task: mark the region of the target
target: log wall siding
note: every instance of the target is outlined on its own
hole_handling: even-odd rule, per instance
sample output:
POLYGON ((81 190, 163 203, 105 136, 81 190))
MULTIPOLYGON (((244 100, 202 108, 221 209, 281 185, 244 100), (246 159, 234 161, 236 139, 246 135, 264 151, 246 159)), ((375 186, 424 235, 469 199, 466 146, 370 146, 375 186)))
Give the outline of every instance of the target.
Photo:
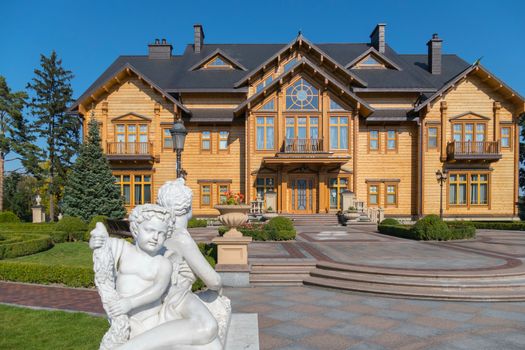
MULTIPOLYGON (((423 121, 427 126, 432 123, 441 123, 441 101, 446 101, 447 108, 446 113, 445 130, 441 130, 446 142, 452 141, 452 124, 450 119, 465 113, 472 112, 491 119, 483 120, 487 126, 486 141, 494 140, 494 109, 494 102, 502 102, 499 111, 499 123, 513 121, 513 106, 504 102, 504 98, 486 86, 479 78, 472 76, 464 80, 434 103, 426 115, 423 121)), ((483 215, 506 216, 510 217, 514 215, 514 149, 501 149, 502 159, 483 166, 478 166, 478 169, 493 169, 490 173, 490 179, 489 206, 475 206, 469 207, 447 206, 447 199, 448 185, 444 184, 443 198, 444 208, 444 215, 473 215, 483 215)), ((432 150, 424 150, 424 214, 439 214, 440 188, 435 176, 435 172, 443 167, 439 154, 432 150)), ((499 140, 500 136, 496 133, 495 137, 499 140)), ((466 118, 476 118, 473 116, 466 116, 466 118)), ((461 168, 469 168, 468 164, 461 168)))

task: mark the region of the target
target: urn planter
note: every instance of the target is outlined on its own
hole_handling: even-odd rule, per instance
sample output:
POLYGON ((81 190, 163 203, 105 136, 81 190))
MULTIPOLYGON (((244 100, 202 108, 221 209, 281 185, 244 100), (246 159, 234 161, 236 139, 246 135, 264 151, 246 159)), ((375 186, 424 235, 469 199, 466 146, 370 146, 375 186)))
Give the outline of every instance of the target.
POLYGON ((342 214, 344 215, 344 216, 347 220, 352 221, 356 220, 360 217, 360 213, 356 212, 346 212, 342 214))
POLYGON ((224 237, 242 237, 242 233, 236 229, 248 221, 248 215, 247 215, 250 210, 250 205, 240 204, 242 205, 215 205, 215 209, 219 210, 220 214, 221 214, 218 218, 221 223, 230 229, 224 234, 224 237))

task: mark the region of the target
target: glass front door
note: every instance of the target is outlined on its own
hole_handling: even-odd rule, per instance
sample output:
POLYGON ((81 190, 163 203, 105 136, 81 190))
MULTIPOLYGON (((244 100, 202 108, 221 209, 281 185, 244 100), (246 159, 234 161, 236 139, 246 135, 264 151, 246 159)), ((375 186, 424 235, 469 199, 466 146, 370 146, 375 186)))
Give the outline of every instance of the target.
POLYGON ((290 207, 292 213, 311 213, 315 212, 316 200, 316 185, 315 178, 311 176, 304 176, 299 177, 291 178, 290 185, 290 189, 291 209, 290 207))

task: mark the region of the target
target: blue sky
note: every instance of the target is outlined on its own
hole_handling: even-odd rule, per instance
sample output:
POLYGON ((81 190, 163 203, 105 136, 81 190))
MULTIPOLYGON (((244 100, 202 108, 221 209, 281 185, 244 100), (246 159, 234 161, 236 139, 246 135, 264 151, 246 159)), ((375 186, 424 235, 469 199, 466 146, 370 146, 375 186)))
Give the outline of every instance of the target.
POLYGON ((124 54, 147 54, 147 44, 158 38, 166 38, 174 47, 174 54, 182 53, 185 45, 193 41, 193 23, 203 23, 207 43, 287 43, 294 38, 299 30, 312 42, 368 42, 370 33, 377 23, 387 23, 386 38, 388 44, 399 53, 426 53, 426 43, 435 32, 444 40, 444 53, 456 53, 468 62, 473 62, 483 55, 482 64, 520 93, 525 96, 525 71, 522 63, 525 58, 524 25, 525 2, 503 0, 497 1, 331 1, 291 1, 287 0, 245 1, 155 1, 109 1, 7 1, 0 2, 0 36, 2 47, 0 58, 0 75, 4 75, 13 90, 22 90, 33 76, 33 69, 39 65, 39 54, 48 54, 54 49, 63 60, 64 67, 73 71, 75 77, 73 81, 74 96, 78 97, 111 63, 118 56, 124 54))

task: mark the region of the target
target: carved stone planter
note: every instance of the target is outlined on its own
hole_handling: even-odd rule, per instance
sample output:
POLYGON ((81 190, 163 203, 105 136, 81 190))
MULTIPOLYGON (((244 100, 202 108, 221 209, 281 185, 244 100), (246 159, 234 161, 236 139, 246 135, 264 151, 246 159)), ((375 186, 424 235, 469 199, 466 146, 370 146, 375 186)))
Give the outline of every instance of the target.
POLYGON ((224 237, 242 237, 242 233, 236 229, 247 222, 248 218, 247 214, 250 209, 250 205, 216 205, 215 209, 219 210, 220 214, 221 214, 218 218, 221 223, 230 229, 224 234, 224 237))
POLYGON ((361 215, 357 212, 345 212, 343 215, 347 220, 352 221, 357 220, 360 216, 361 215))

